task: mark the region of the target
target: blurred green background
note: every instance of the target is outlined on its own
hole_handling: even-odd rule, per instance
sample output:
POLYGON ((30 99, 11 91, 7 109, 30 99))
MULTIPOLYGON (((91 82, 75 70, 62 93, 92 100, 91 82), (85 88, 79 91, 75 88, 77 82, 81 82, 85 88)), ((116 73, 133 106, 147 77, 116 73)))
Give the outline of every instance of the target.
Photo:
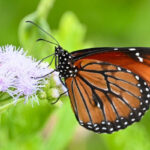
MULTIPOLYGON (((150 0, 144 0, 85 0, 40 0, 42 1, 34 0, 31 1, 27 0, 0 0, 0 46, 10 44, 22 47, 26 50, 28 50, 30 55, 40 59, 49 54, 54 50, 53 46, 43 42, 41 43, 36 42, 36 39, 41 38, 52 40, 38 29, 26 23, 25 20, 31 20, 36 22, 43 28, 54 35, 65 49, 71 51, 87 47, 116 46, 150 46, 150 0)), ((147 112, 143 119, 138 123, 134 124, 126 129, 109 135, 107 134, 96 134, 79 127, 70 106, 68 97, 64 97, 63 100, 64 104, 59 103, 52 106, 46 97, 45 100, 40 100, 40 105, 35 104, 33 108, 30 104, 18 104, 1 113, 0 118, 0 150, 77 150, 131 150, 150 150, 150 112, 147 112)))

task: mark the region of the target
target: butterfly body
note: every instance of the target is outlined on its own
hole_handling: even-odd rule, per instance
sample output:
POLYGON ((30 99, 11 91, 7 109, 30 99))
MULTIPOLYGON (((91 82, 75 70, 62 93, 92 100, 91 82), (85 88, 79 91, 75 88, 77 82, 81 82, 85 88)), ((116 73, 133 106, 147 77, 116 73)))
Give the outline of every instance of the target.
MULTIPOLYGON (((77 70, 77 66, 76 68, 74 64, 73 66, 72 59, 72 58, 71 54, 64 50, 60 47, 58 47, 55 49, 55 53, 57 54, 55 54, 58 58, 58 65, 57 67, 57 62, 56 63, 56 68, 58 69, 59 73, 59 77, 63 78, 62 77, 66 79, 66 78, 76 76, 77 70)), ((56 60, 57 61, 57 58, 56 60)))
POLYGON ((131 124, 140 120, 143 115, 144 115, 145 111, 149 109, 150 100, 149 87, 150 76, 148 76, 150 71, 146 70, 150 68, 150 61, 145 59, 147 54, 150 54, 150 49, 145 49, 141 52, 141 48, 95 48, 77 51, 70 53, 60 47, 56 47, 55 52, 57 57, 58 63, 56 61, 56 68, 59 74, 61 80, 67 88, 71 102, 72 108, 79 123, 82 126, 97 133, 111 133, 125 128, 131 124), (137 69, 138 65, 143 69, 143 73, 142 71, 137 69))

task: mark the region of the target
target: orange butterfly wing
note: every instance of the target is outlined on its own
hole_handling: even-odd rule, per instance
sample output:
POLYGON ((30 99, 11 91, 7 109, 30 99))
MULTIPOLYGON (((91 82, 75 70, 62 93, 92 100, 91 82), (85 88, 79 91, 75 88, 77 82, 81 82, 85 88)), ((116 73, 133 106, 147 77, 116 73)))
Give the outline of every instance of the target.
MULTIPOLYGON (((114 48, 114 50, 107 51, 101 52, 99 48, 97 49, 99 49, 98 53, 94 53, 83 57, 84 58, 79 60, 75 62, 75 65, 79 67, 78 64, 83 61, 83 59, 92 59, 107 62, 112 64, 117 65, 123 68, 130 70, 136 74, 140 76, 150 85, 150 49, 148 48, 117 48, 117 51, 115 50, 116 48, 114 48), (134 51, 129 51, 132 50, 134 51)), ((73 55, 74 56, 78 54, 78 55, 83 52, 81 50, 79 54, 77 53, 79 52, 74 52, 73 55)), ((101 48, 102 50, 104 49, 102 48, 101 48)), ((93 48, 92 50, 94 50, 93 48)))
POLYGON ((78 66, 78 74, 74 77, 70 77, 65 80, 66 85, 69 90, 69 94, 71 101, 72 107, 77 119, 81 125, 88 129, 98 133, 111 133, 120 129, 126 128, 129 125, 136 121, 139 121, 149 107, 150 97, 149 88, 146 82, 139 76, 129 70, 121 67, 124 64, 117 66, 114 61, 113 64, 97 60, 89 59, 81 59, 75 62, 75 65, 78 66))

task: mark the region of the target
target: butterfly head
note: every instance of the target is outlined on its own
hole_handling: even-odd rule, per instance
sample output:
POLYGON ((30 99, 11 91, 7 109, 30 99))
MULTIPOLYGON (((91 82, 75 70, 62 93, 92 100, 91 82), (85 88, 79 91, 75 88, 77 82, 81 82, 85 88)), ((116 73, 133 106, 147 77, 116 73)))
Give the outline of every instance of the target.
POLYGON ((60 46, 56 46, 58 47, 55 47, 55 56, 59 56, 64 53, 65 50, 60 46))
POLYGON ((55 67, 57 68, 59 72, 59 76, 62 77, 66 78, 76 76, 77 71, 78 71, 76 66, 73 65, 73 59, 70 53, 69 53, 61 47, 59 46, 57 47, 55 47, 55 56, 57 57, 56 60, 58 60, 58 65, 55 67))

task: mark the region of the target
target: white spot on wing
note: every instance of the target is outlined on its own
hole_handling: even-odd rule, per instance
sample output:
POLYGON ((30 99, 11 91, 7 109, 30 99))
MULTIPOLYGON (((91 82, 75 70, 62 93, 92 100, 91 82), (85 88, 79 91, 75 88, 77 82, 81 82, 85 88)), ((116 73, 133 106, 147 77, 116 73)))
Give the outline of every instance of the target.
POLYGON ((135 51, 137 49, 135 48, 129 48, 129 51, 135 51))
POLYGON ((149 103, 148 99, 147 101, 146 99, 145 103, 149 103))
POLYGON ((95 130, 99 130, 101 128, 98 127, 96 128, 95 129, 95 130))
POLYGON ((116 68, 120 71, 121 71, 121 68, 119 67, 116 68))
POLYGON ((150 94, 147 94, 147 97, 150 98, 150 94))
POLYGON ((113 128, 110 128, 110 131, 113 131, 113 128))
POLYGON ((149 88, 145 88, 146 91, 149 91, 149 88))
POLYGON ((102 124, 105 124, 104 120, 103 122, 102 120, 102 124))
POLYGON ((124 121, 124 125, 127 125, 128 124, 127 120, 125 123, 124 121))
POLYGON ((143 62, 143 58, 142 57, 138 57, 139 61, 142 62, 143 62))
POLYGON ((139 56, 141 54, 138 52, 134 55, 139 56))
POLYGON ((106 127, 102 127, 102 130, 106 130, 107 128, 106 127))
POLYGON ((135 121, 135 118, 132 118, 131 120, 132 122, 135 121))
POLYGON ((146 109, 146 107, 144 107, 143 110, 144 112, 146 109))
POLYGON ((92 126, 88 126, 88 128, 92 129, 92 126))
POLYGON ((142 84, 137 84, 138 87, 142 86, 140 85, 142 84))
POLYGON ((118 48, 114 48, 114 50, 118 50, 118 48))
POLYGON ((143 93, 143 91, 144 90, 140 89, 140 92, 143 93))
POLYGON ((92 123, 90 122, 86 123, 89 125, 92 125, 92 123))
POLYGON ((139 80, 139 76, 136 75, 135 77, 138 81, 139 80))
POLYGON ((94 124, 94 127, 99 126, 96 124, 94 124))
POLYGON ((141 116, 143 114, 140 112, 139 111, 138 116, 141 116))
POLYGON ((130 69, 129 71, 128 69, 127 72, 131 73, 130 69))
POLYGON ((97 107, 100 108, 101 108, 100 103, 97 103, 97 107))

